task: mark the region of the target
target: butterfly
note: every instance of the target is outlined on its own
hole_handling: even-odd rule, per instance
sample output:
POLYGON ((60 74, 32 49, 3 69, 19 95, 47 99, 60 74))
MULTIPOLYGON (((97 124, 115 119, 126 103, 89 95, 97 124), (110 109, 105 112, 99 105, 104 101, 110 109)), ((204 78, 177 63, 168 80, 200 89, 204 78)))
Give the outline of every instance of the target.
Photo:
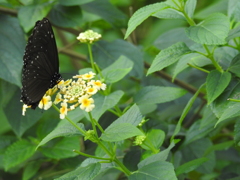
POLYGON ((33 109, 35 109, 48 89, 53 88, 62 78, 59 72, 59 62, 57 48, 55 39, 51 24, 47 18, 43 18, 41 21, 37 21, 33 30, 33 31, 28 40, 23 58, 22 80, 21 99, 23 103, 29 106, 33 109))

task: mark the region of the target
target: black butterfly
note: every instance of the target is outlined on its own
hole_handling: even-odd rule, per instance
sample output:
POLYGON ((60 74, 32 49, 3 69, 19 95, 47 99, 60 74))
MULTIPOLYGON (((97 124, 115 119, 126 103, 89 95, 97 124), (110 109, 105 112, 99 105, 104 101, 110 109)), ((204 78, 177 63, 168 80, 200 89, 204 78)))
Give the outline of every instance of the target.
POLYGON ((37 21, 34 28, 32 33, 28 40, 23 58, 23 64, 24 62, 22 73, 22 82, 21 99, 23 103, 29 106, 33 109, 35 109, 48 89, 53 88, 62 78, 59 72, 59 62, 57 49, 54 34, 50 23, 47 18, 43 18, 41 21, 37 21))

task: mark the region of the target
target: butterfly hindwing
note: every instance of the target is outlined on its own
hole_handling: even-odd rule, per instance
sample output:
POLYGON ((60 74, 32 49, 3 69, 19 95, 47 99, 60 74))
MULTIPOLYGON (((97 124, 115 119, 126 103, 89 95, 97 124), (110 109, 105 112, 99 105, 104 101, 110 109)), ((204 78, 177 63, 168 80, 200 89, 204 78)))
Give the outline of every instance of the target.
POLYGON ((40 101, 48 89, 54 87, 61 78, 61 76, 59 73, 59 62, 57 49, 54 34, 50 23, 48 19, 44 18, 43 20, 37 21, 32 33, 28 40, 23 59, 24 63, 22 73, 22 88, 21 99, 24 104, 31 105, 31 108, 35 109, 38 105, 40 101))

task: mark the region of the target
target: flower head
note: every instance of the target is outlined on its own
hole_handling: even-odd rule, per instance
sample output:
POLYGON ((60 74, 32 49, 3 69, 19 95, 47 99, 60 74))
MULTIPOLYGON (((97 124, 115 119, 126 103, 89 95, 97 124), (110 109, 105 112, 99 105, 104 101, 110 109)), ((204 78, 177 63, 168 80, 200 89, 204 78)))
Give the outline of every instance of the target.
POLYGON ((146 136, 144 135, 138 135, 140 136, 136 136, 134 143, 136 145, 141 145, 146 138, 146 136))
MULTIPOLYGON (((92 111, 95 106, 94 103, 94 99, 91 97, 95 94, 100 90, 105 90, 107 85, 103 83, 99 80, 93 80, 96 74, 90 71, 90 72, 80 75, 73 76, 74 80, 70 79, 65 81, 61 80, 56 86, 51 89, 48 90, 39 103, 39 108, 41 108, 45 110, 49 109, 52 105, 51 96, 55 95, 56 94, 54 102, 54 104, 58 104, 61 102, 60 107, 61 105, 60 112, 60 119, 64 119, 68 112, 73 110, 78 106, 83 110, 87 112, 88 112, 92 111)), ((25 105, 23 107, 22 114, 25 115, 26 109, 29 106, 25 105)))
POLYGON ((94 30, 88 30, 84 32, 79 34, 79 36, 77 38, 80 42, 85 43, 92 43, 100 39, 101 38, 101 34, 97 34, 99 33, 92 31, 94 30))

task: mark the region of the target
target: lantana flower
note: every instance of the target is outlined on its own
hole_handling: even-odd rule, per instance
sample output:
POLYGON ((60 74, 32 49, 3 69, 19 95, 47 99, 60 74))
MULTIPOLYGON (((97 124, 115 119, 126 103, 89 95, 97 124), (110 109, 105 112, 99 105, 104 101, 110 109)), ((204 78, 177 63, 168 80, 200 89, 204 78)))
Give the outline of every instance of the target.
POLYGON ((67 108, 67 104, 68 103, 65 102, 61 103, 60 114, 60 119, 64 119, 67 114, 68 110, 67 108))
POLYGON ((47 110, 48 109, 52 106, 52 103, 51 98, 48 94, 47 97, 45 94, 42 99, 39 103, 38 107, 41 109, 47 110))
MULTIPOLYGON (((53 88, 48 90, 39 103, 39 108, 41 108, 45 110, 49 109, 52 105, 54 103, 55 104, 59 104, 61 101, 60 108, 60 119, 64 119, 68 112, 69 111, 73 110, 79 106, 79 108, 87 112, 88 112, 92 111, 95 106, 94 104, 94 100, 91 96, 95 94, 100 90, 105 90, 106 88, 106 84, 105 84, 99 80, 93 80, 96 74, 90 71, 90 72, 80 75, 73 76, 74 79, 62 80, 54 87, 53 88), (56 94, 54 102, 52 103, 51 98, 54 94, 56 94)), ((23 109, 22 114, 25 115, 26 108, 28 108, 28 106, 27 105, 23 105, 23 109)))
POLYGON ((89 112, 96 106, 93 104, 94 102, 93 98, 89 98, 89 96, 87 95, 85 95, 79 98, 79 103, 81 104, 80 107, 81 109, 87 111, 85 112, 89 112))
POLYGON ((101 34, 98 33, 93 31, 94 30, 88 30, 84 32, 79 34, 79 36, 77 38, 80 42, 85 43, 90 43, 90 44, 100 39, 101 38, 101 34))

